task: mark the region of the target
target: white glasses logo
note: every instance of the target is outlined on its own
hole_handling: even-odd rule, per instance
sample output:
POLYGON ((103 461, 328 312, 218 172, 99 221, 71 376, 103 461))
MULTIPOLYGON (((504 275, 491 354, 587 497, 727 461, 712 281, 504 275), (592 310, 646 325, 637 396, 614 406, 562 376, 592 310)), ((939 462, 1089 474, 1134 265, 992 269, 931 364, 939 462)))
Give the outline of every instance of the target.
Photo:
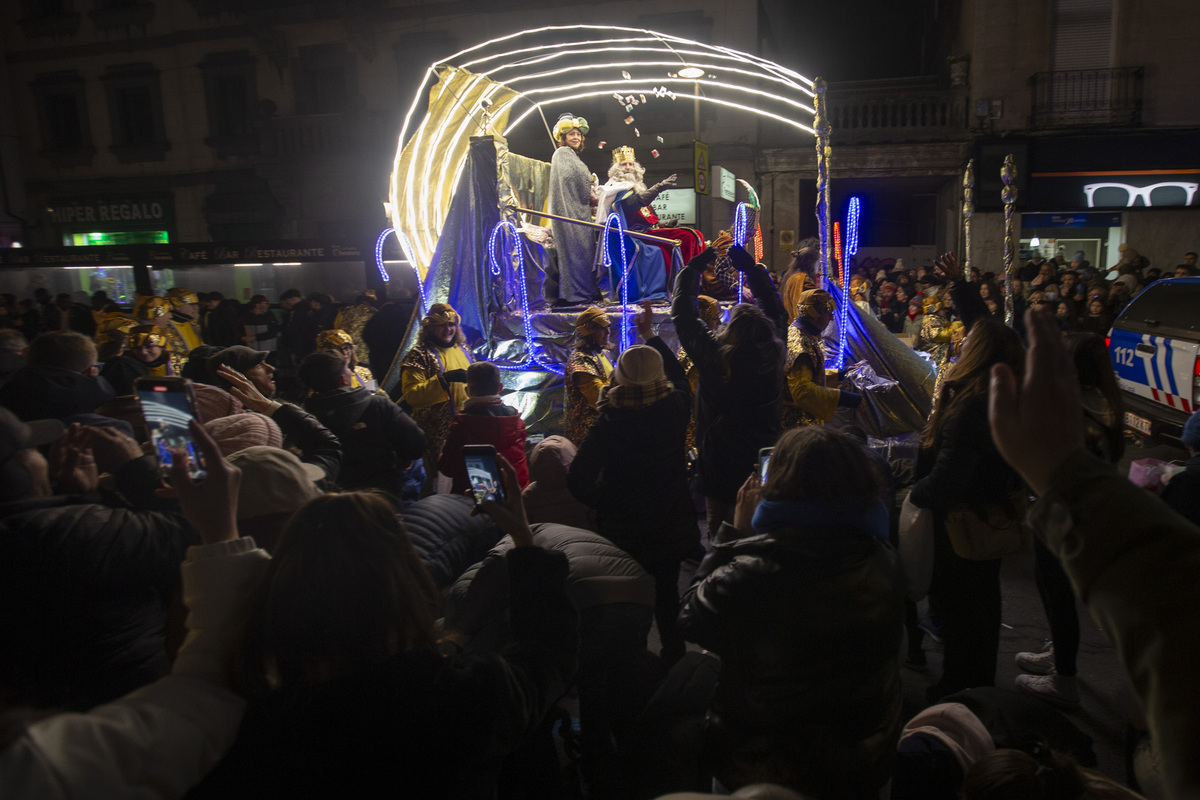
MULTIPOLYGON (((1083 187, 1089 209, 1095 207, 1094 196, 1098 190, 1123 190, 1126 194, 1126 207, 1133 207, 1140 197, 1145 207, 1152 207, 1152 193, 1156 190, 1167 188, 1174 188, 1179 189, 1186 193, 1186 201, 1181 205, 1190 206, 1200 184, 1184 182, 1162 182, 1142 187, 1137 187, 1121 183, 1100 183, 1088 184, 1083 187)), ((1109 206, 1118 204, 1109 202, 1109 206)), ((1178 205, 1176 202, 1169 205, 1178 205)))

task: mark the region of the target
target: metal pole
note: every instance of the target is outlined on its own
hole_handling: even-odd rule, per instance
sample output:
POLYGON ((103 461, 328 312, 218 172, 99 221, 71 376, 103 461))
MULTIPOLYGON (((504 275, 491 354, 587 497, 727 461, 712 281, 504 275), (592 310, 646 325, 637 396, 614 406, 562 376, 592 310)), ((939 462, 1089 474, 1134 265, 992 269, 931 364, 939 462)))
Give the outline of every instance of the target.
POLYGON ((969 160, 964 174, 962 183, 963 189, 962 215, 964 239, 963 244, 963 260, 962 269, 966 280, 971 281, 970 275, 972 248, 971 229, 974 212, 974 158, 969 160))
POLYGON ((829 266, 829 229, 830 207, 829 176, 830 144, 830 127, 827 114, 826 101, 827 84, 822 78, 816 78, 813 82, 815 106, 814 127, 816 134, 817 178, 817 193, 816 214, 818 221, 818 226, 820 249, 820 260, 818 269, 817 288, 825 288, 829 266))
MULTIPOLYGON (((605 230, 606 225, 571 218, 539 211, 514 206, 514 211, 535 216, 566 222, 599 230, 605 230)), ((679 247, 681 243, 679 241, 623 229, 624 234, 636 238, 664 245, 679 247)))
POLYGON ((1004 217, 1005 231, 1003 260, 1004 268, 1005 324, 1011 327, 1014 321, 1014 302, 1012 285, 1016 248, 1014 224, 1014 215, 1017 192, 1016 186, 1017 172, 1013 155, 1009 154, 1005 158, 1001 173, 1003 184, 1002 197, 1005 207, 1004 217))

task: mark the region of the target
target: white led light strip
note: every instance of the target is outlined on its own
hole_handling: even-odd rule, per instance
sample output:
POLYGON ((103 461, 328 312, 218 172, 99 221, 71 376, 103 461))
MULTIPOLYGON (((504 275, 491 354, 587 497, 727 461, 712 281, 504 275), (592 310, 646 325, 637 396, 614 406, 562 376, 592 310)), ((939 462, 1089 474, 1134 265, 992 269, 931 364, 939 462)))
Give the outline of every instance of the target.
MULTIPOLYGON (((654 94, 666 86, 701 87, 714 94, 731 95, 734 99, 684 91, 671 93, 674 97, 698 100, 768 118, 813 135, 814 109, 807 103, 814 96, 811 80, 778 64, 752 54, 638 28, 590 25, 544 26, 488 40, 431 64, 405 116, 393 169, 391 196, 394 228, 410 235, 414 263, 430 264, 448 210, 434 201, 434 191, 449 184, 452 192, 466 164, 466 156, 446 157, 451 145, 479 130, 483 100, 493 103, 487 114, 492 118, 513 110, 520 99, 530 106, 509 122, 502 135, 507 135, 528 116, 542 107, 589 97, 654 94), (468 98, 484 80, 490 86, 466 108, 456 125, 451 114, 430 130, 428 114, 405 147, 408 129, 427 93, 425 87, 440 67, 471 75, 453 94, 468 98), (488 52, 496 46, 549 32, 563 32, 564 41, 488 52), (727 80, 671 78, 669 72, 686 64, 719 74, 727 80), (636 84, 621 75, 633 68, 663 71, 661 76, 638 76, 636 84), (549 65, 561 59, 573 59, 571 66, 535 71, 537 65, 549 65), (577 80, 602 69, 612 72, 608 80, 577 80), (657 54, 662 60, 628 60, 631 53, 657 54), (405 149, 411 150, 407 171, 399 175, 405 149), (496 104, 494 98, 500 91, 513 92, 512 98, 496 104), (750 84, 769 81, 775 91, 765 91, 750 84), (467 70, 487 64, 486 72, 472 75, 467 70), (766 108, 750 104, 765 101, 766 108), (597 32, 608 38, 593 38, 597 32)), ((449 88, 440 81, 434 91, 436 103, 449 88)))

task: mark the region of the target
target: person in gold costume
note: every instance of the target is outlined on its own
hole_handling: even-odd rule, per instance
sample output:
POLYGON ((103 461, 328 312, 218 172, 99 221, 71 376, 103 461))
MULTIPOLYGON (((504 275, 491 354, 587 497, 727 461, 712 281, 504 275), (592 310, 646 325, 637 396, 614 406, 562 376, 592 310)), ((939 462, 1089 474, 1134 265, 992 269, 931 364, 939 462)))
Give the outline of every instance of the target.
POLYGON ((466 371, 472 360, 460 327, 460 315, 447 303, 434 303, 422 320, 418 343, 405 355, 400 365, 400 379, 403 398, 412 409, 411 415, 425 432, 429 443, 423 458, 427 475, 425 493, 431 492, 436 484, 438 459, 453 417, 466 401, 466 371))
POLYGON ((358 363, 357 352, 357 346, 348 331, 337 328, 320 332, 316 338, 316 351, 333 351, 342 355, 346 360, 351 373, 353 388, 366 388, 370 391, 376 390, 376 383, 372 373, 369 368, 358 363))
POLYGON ((800 294, 797 304, 797 319, 788 329, 786 382, 787 386, 783 408, 782 427, 786 430, 794 427, 811 425, 820 426, 831 420, 838 406, 858 407, 862 400, 862 395, 825 386, 825 351, 822 335, 833 319, 836 304, 831 295, 824 290, 812 289, 800 294))
POLYGON ((192 350, 204 344, 199 318, 199 299, 196 293, 184 288, 177 287, 169 290, 165 296, 170 308, 170 324, 165 330, 172 351, 178 351, 185 356, 192 350))
MULTIPOLYGON (((333 328, 343 330, 350 338, 354 346, 358 362, 365 364, 370 362, 370 351, 362 336, 362 331, 366 324, 374 315, 377 311, 375 291, 369 289, 357 297, 354 304, 341 307, 338 311, 333 328)), ((318 350, 323 349, 318 343, 318 350)))
MULTIPOLYGON (((171 321, 171 301, 155 296, 147 296, 140 298, 134 307, 133 316, 138 325, 152 328, 163 337, 162 347, 163 355, 169 359, 170 372, 162 374, 180 375, 187 360, 188 352, 179 341, 173 342, 172 336, 178 334, 171 321)), ((130 344, 130 350, 134 345, 130 344)))
POLYGON ((799 247, 792 252, 793 260, 784 273, 779 283, 779 291, 791 323, 795 321, 800 297, 805 292, 818 288, 815 279, 815 273, 820 256, 819 243, 814 237, 801 242, 799 247))
POLYGON ((113 387, 118 396, 133 395, 135 379, 142 377, 161 377, 178 375, 173 372, 167 340, 160 326, 140 325, 130 329, 127 351, 107 361, 100 373, 113 387))
POLYGON ((606 313, 599 307, 589 307, 578 316, 575 323, 576 335, 575 347, 565 369, 566 402, 565 407, 565 424, 567 437, 578 446, 582 443, 593 422, 599 415, 597 404, 602 388, 608 383, 613 371, 613 364, 605 352, 609 340, 610 324, 606 313))

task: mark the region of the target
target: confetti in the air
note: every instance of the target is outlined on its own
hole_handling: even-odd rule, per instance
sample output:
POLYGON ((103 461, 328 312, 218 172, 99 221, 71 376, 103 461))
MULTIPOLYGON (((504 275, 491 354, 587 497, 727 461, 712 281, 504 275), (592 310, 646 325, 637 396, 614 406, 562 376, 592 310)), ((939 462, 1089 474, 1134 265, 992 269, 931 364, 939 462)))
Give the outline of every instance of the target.
POLYGON ((660 154, 659 155, 659 150, 655 149, 651 151, 651 153, 654 158, 658 158, 660 154))
POLYGON ((606 141, 600 141, 598 145, 598 149, 603 149, 606 145, 606 141))
POLYGON ((618 93, 614 92, 612 96, 615 99, 619 102, 623 100, 622 96, 618 93))
POLYGON ((626 125, 627 125, 631 124, 634 120, 634 116, 627 116, 624 121, 626 125))
POLYGON ((633 105, 629 104, 625 106, 625 108, 627 112, 631 112, 633 109, 633 105))
POLYGON ((640 132, 636 127, 634 130, 635 136, 640 138, 640 132))
POLYGON ((639 97, 640 102, 645 103, 646 101, 646 97, 644 94, 640 94, 639 97))
POLYGON ((674 101, 676 98, 676 94, 672 92, 668 91, 667 95, 670 99, 674 101))
POLYGON ((669 78, 676 78, 678 74, 669 72, 668 75, 669 78))
POLYGON ((631 80, 631 76, 629 72, 627 71, 622 71, 622 77, 627 80, 631 80))
POLYGON ((658 143, 664 143, 664 141, 663 137, 659 136, 656 137, 658 143))

